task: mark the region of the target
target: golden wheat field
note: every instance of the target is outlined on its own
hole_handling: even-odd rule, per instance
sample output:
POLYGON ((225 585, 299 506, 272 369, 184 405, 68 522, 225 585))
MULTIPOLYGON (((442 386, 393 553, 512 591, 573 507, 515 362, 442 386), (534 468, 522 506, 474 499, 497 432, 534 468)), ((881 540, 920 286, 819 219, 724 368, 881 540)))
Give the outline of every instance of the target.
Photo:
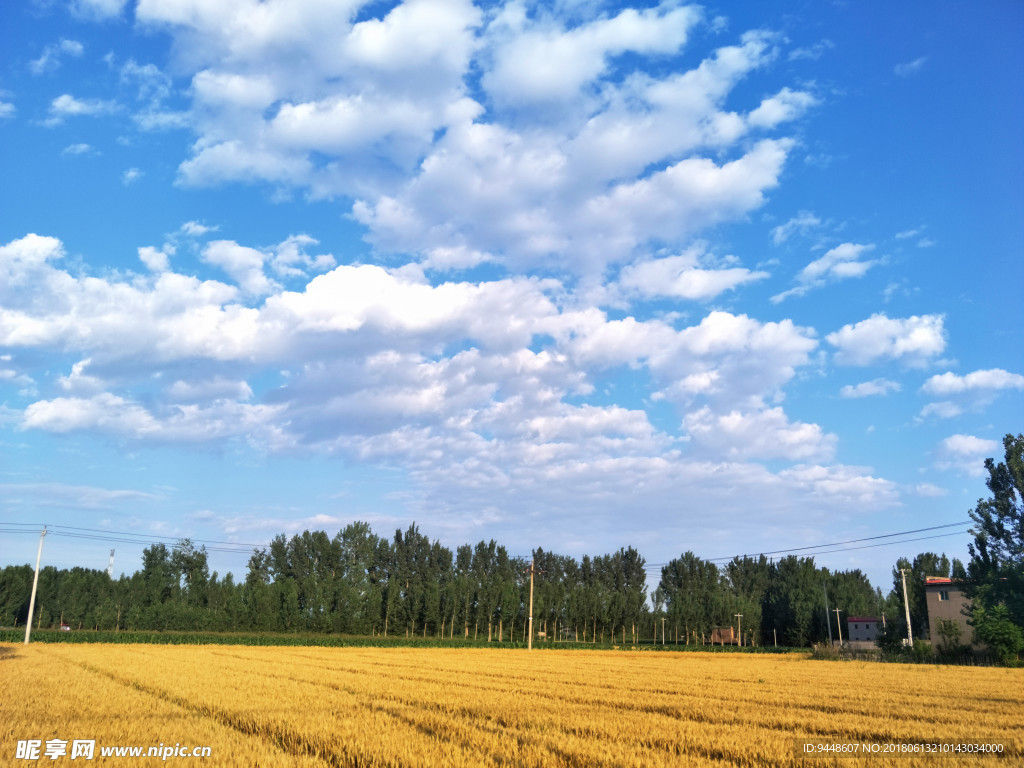
MULTIPOLYGON (((1024 759, 1024 670, 827 662, 792 656, 655 652, 456 649, 110 645, 0 645, 0 764, 32 764, 15 756, 18 741, 90 739, 97 745, 93 763, 241 766, 799 766, 1021 764, 1024 759), (1003 758, 930 753, 919 757, 799 757, 795 742, 806 739, 822 743, 904 743, 938 739, 1003 743, 1003 758), (210 757, 102 757, 99 746, 160 745, 210 746, 210 757)), ((46 758, 39 761, 58 766, 71 757, 46 758)))

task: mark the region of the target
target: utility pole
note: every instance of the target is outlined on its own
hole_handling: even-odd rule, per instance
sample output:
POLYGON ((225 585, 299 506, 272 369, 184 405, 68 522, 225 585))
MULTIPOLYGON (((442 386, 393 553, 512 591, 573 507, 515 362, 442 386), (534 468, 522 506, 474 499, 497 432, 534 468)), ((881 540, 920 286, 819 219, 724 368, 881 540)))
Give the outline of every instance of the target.
POLYGON ((908 642, 910 647, 913 648, 913 643, 908 596, 907 591, 905 573, 907 569, 900 569, 901 574, 905 607, 906 615, 908 642))
POLYGON ((534 560, 531 558, 530 568, 523 573, 530 573, 530 591, 529 604, 528 627, 528 650, 532 650, 532 645, 533 629, 532 625, 533 617, 533 585, 535 573, 543 573, 546 571, 534 569, 534 560))
POLYGON ((840 618, 839 617, 840 609, 833 609, 837 616, 837 626, 839 634, 839 644, 841 648, 843 642, 842 638, 840 618))
POLYGON ((832 637, 830 618, 828 615, 829 611, 828 607, 827 592, 824 581, 822 583, 825 602, 826 625, 827 625, 828 630, 830 647, 833 643, 833 635, 832 637))
POLYGON ((738 643, 742 648, 742 637, 741 624, 742 614, 734 614, 734 616, 738 618, 738 632, 739 636, 738 643))
POLYGON ((27 620, 24 644, 29 644, 31 627, 37 592, 39 569, 44 538, 47 532, 44 524, 40 537, 36 564, 27 620))
POLYGON ((662 634, 662 644, 664 647, 665 643, 665 623, 666 619, 667 618, 663 617, 661 619, 663 631, 662 634))

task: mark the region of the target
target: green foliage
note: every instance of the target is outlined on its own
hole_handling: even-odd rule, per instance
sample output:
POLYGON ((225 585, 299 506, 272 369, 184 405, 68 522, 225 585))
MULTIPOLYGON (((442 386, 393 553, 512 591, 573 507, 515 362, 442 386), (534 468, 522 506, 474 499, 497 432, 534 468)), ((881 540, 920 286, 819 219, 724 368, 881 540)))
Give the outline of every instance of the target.
POLYGON ((968 547, 971 557, 967 570, 966 593, 973 600, 972 620, 978 640, 988 645, 1001 658, 1009 658, 1021 649, 1012 652, 1016 638, 1024 632, 1024 435, 1007 434, 1004 438, 1005 461, 997 464, 991 457, 984 461, 988 476, 986 483, 993 496, 988 499, 980 499, 971 514, 974 540, 968 547))
POLYGON ((1000 604, 990 609, 975 605, 972 616, 975 641, 990 647, 1002 664, 1011 664, 1017 661, 1019 655, 1024 648, 1024 632, 1011 618, 1009 611, 1005 605, 1000 604))
POLYGON ((904 642, 907 636, 905 626, 894 622, 888 622, 884 631, 877 635, 876 644, 883 652, 887 657, 897 657, 903 654, 906 649, 904 642))
POLYGON ((919 638, 914 638, 913 645, 911 651, 911 659, 916 663, 931 663, 935 661, 934 653, 930 642, 924 640, 919 638))

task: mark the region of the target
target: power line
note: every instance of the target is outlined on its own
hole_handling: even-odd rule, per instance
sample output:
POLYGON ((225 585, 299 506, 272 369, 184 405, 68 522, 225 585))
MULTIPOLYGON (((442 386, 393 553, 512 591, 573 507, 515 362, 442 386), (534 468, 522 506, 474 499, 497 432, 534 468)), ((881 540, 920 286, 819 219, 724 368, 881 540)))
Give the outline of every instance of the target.
MULTIPOLYGON (((960 521, 960 522, 867 537, 839 542, 761 552, 754 554, 747 554, 704 559, 709 562, 730 561, 735 558, 744 558, 765 555, 785 554, 820 549, 826 547, 836 547, 844 545, 908 535, 914 533, 950 528, 970 524, 971 520, 960 521)), ((952 535, 959 535, 968 531, 959 531, 955 533, 890 542, 862 547, 846 547, 825 552, 816 552, 812 554, 823 554, 881 546, 886 546, 952 535)), ((658 568, 668 565, 668 563, 656 563, 645 566, 645 569, 652 568, 658 568)))
MULTIPOLYGON (((59 525, 47 525, 52 535, 73 538, 89 539, 143 545, 168 541, 178 542, 187 537, 193 543, 214 545, 206 548, 208 551, 233 552, 269 546, 265 544, 256 544, 200 539, 181 536, 168 536, 131 532, 115 531, 59 525), (83 532, 90 533, 74 533, 70 531, 83 532), (104 536, 92 534, 109 534, 104 536)), ((34 529, 40 528, 39 524, 5 523, 4 525, 32 526, 32 530, 22 530, 0 529, 4 533, 34 533, 34 529)))

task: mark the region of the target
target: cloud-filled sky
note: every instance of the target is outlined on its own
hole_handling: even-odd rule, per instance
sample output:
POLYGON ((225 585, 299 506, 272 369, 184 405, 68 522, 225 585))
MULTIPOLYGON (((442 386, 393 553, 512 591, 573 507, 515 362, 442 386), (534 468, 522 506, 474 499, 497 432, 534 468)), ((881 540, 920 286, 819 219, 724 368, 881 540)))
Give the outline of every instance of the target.
MULTIPOLYGON (((690 549, 707 558, 810 546, 958 522, 985 492, 982 462, 1023 426, 1024 173, 1024 8, 1015 2, 874 4, 772 3, 714 5, 352 0, 37 0, 3 5, 0 87, 0 521, 242 543, 365 519, 383 536, 412 523, 449 546, 493 538, 517 555, 539 546, 579 557, 633 545, 654 565, 690 549)), ((895 557, 929 549, 966 557, 963 533, 910 544, 818 555, 831 568, 860 568, 885 589, 895 557)), ((118 571, 138 568, 141 545, 61 537, 48 541, 44 562, 100 568, 118 545, 118 571)), ((0 565, 31 561, 37 535, 2 534, 0 565)), ((211 553, 214 568, 244 574, 244 554, 211 553)))

